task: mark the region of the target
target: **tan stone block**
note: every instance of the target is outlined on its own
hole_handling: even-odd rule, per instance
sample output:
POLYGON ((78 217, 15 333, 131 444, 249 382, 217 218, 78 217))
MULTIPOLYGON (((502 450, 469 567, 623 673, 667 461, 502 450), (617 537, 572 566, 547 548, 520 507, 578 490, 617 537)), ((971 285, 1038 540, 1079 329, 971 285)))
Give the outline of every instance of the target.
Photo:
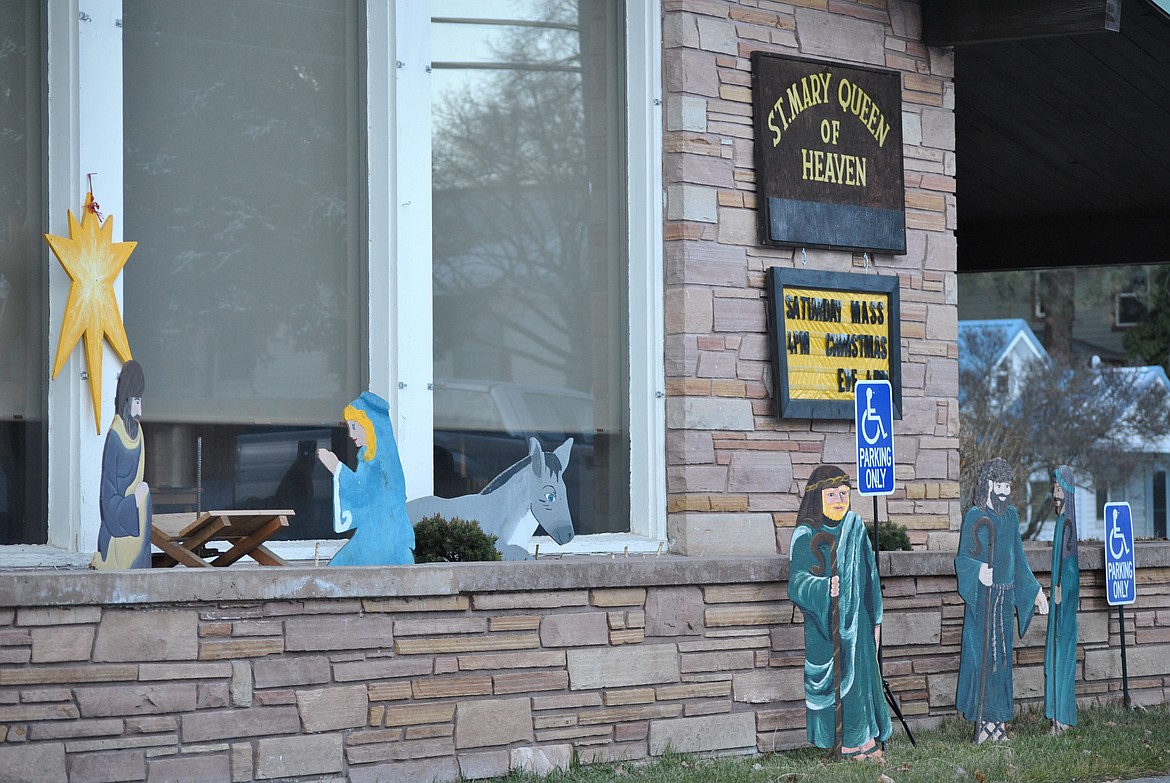
POLYGON ((321 656, 297 656, 299 657, 282 658, 267 660, 256 660, 252 664, 255 688, 285 687, 327 683, 330 679, 330 672, 328 660, 321 656))
POLYGON ((703 683, 691 683, 676 685, 659 686, 655 689, 656 697, 659 701, 705 698, 715 698, 729 696, 732 691, 730 682, 724 681, 703 683))
POLYGON ((490 778, 503 778, 509 774, 510 757, 508 749, 464 753, 460 753, 457 757, 460 780, 476 780, 490 778))
POLYGON ((428 618, 418 619, 403 619, 395 620, 393 627, 394 636, 421 636, 443 634, 479 634, 484 633, 488 630, 487 619, 480 617, 440 618, 428 618))
MULTIPOLYGON (((333 664, 333 679, 340 682, 353 681, 365 681, 403 677, 424 676, 433 673, 434 665, 431 658, 380 658, 343 663, 333 664)), ((260 661, 254 665, 260 667, 260 661)))
POLYGON ((96 628, 91 625, 69 625, 57 627, 38 627, 31 629, 32 646, 30 659, 32 663, 53 663, 69 661, 86 661, 90 660, 96 628))
POLYGON ((614 630, 609 633, 609 643, 614 646, 628 644, 638 644, 643 642, 646 638, 644 629, 639 628, 637 629, 622 629, 614 630))
POLYGON ((758 512, 739 513, 723 512, 714 513, 685 512, 671 516, 668 523, 677 542, 675 549, 680 554, 691 556, 718 556, 776 554, 774 523, 770 514, 758 512))
POLYGON ((941 639, 941 613, 936 611, 932 612, 900 612, 884 613, 882 625, 882 639, 883 645, 891 647, 907 645, 938 645, 941 639))
POLYGON ((71 703, 67 704, 53 704, 34 704, 6 705, 0 706, 0 723, 10 723, 28 721, 52 721, 77 719, 80 715, 77 706, 71 703))
POLYGON ((636 688, 614 691, 606 691, 603 696, 603 700, 606 706, 613 707, 634 704, 646 704, 655 702, 655 690, 651 688, 636 688))
POLYGON ((705 652, 701 653, 685 653, 681 655, 680 670, 685 673, 698 672, 723 672, 744 669, 750 669, 754 667, 754 653, 750 650, 736 650, 732 651, 705 652))
POLYGON ((646 588, 600 588, 591 590, 590 595, 592 605, 600 607, 613 607, 644 606, 646 598, 646 588))
POLYGON ((184 744, 251 737, 298 733, 301 727, 298 711, 294 706, 260 707, 253 706, 245 709, 200 711, 186 710, 181 717, 181 736, 184 744))
POLYGON ((393 642, 393 618, 374 614, 370 615, 295 617, 285 620, 285 650, 299 652, 308 651, 371 649, 381 649, 389 647, 393 642))
POLYGON ((362 601, 362 607, 364 612, 381 612, 392 613, 415 612, 463 611, 470 609, 470 597, 465 595, 446 596, 400 597, 373 599, 366 599, 362 601))
POLYGON ((682 705, 675 703, 655 703, 643 705, 633 705, 579 713, 578 724, 584 726, 620 723, 641 720, 675 717, 682 714, 682 705))
POLYGON ((455 676, 439 676, 414 680, 412 684, 413 697, 417 699, 454 697, 480 695, 490 695, 492 691, 492 677, 486 676, 453 675, 455 676))
POLYGON ((256 779, 304 778, 309 776, 339 773, 344 771, 343 736, 336 734, 300 735, 291 737, 261 738, 256 742, 256 779))
POLYGON ((416 726, 406 728, 404 732, 404 740, 408 742, 419 740, 442 738, 448 738, 448 742, 453 737, 454 729, 453 723, 445 725, 438 725, 416 726))
MULTIPOLYGON (((198 755, 189 754, 159 758, 149 758, 146 780, 170 781, 175 780, 224 781, 233 779, 232 766, 232 757, 227 753, 202 753, 198 755)), ((119 778, 124 781, 130 778, 119 778)), ((250 774, 247 780, 251 780, 250 774)))
POLYGON ((453 755, 448 757, 413 759, 362 765, 349 768, 350 783, 446 783, 453 783, 460 779, 460 771, 456 759, 453 755))
POLYGON ((711 585, 703 588, 703 597, 708 604, 731 603, 744 603, 768 601, 782 601, 788 599, 785 585, 781 583, 765 583, 763 584, 731 585, 711 585))
POLYGON ((577 716, 574 714, 557 714, 541 715, 534 716, 534 728, 538 730, 553 728, 561 728, 577 725, 577 716))
POLYGON ((6 776, 6 780, 10 780, 14 783, 38 783, 42 781, 68 781, 65 747, 63 743, 0 743, 0 767, 6 776))
POLYGON ((569 744, 559 744, 514 748, 510 749, 510 768, 527 774, 546 777, 555 772, 568 772, 573 758, 573 746, 569 744))
POLYGON ((303 689, 296 692, 296 702, 302 725, 306 732, 318 733, 365 726, 367 721, 367 710, 369 703, 367 688, 361 685, 354 685, 308 690, 303 689))
POLYGON ((205 640, 199 646, 199 660, 230 660, 253 657, 262 657, 284 652, 284 640, 278 637, 274 638, 264 637, 260 638, 226 639, 205 640))
POLYGON ((382 761, 407 761, 419 758, 449 757, 455 755, 455 745, 449 737, 430 738, 432 739, 395 742, 360 744, 345 750, 346 761, 356 765, 382 761))
POLYGON ((541 615, 503 615, 489 618, 489 626, 491 631, 515 631, 538 630, 541 619, 541 615))
POLYGON ((456 707, 455 703, 437 703, 433 704, 411 705, 399 707, 386 707, 382 725, 389 727, 411 726, 434 723, 445 723, 453 720, 456 707))
POLYGON ((15 621, 16 626, 57 626, 69 624, 96 623, 102 619, 102 609, 98 606, 84 606, 82 607, 21 607, 16 610, 15 621))
POLYGON ((536 732, 536 740, 543 743, 547 742, 570 741, 578 747, 584 747, 590 744, 608 743, 612 738, 614 731, 614 726, 610 724, 600 724, 593 726, 577 726, 560 729, 547 729, 536 732))
POLYGON ((684 753, 696 753, 738 749, 754 749, 756 744, 754 711, 739 713, 654 720, 650 722, 649 751, 651 755, 660 756, 669 751, 684 753))
POLYGON ((109 752, 75 753, 70 754, 70 780, 87 781, 139 781, 146 780, 147 774, 145 752, 139 748, 109 752))
POLYGON ((496 675, 492 678, 494 682, 494 693, 498 695, 556 690, 562 690, 568 688, 568 675, 566 671, 515 672, 496 675))
POLYGON ((455 748, 460 749, 507 745, 513 742, 534 740, 531 703, 530 698, 515 698, 472 701, 463 701, 458 704, 455 717, 455 748))
POLYGON ((144 663, 139 666, 138 681, 195 679, 223 679, 232 676, 234 666, 229 662, 219 662, 215 663, 144 663))
POLYGON ((801 670, 770 668, 736 673, 733 679, 733 699, 738 702, 757 704, 790 701, 804 698, 804 685, 801 670))
POLYGON ((139 683, 111 686, 83 687, 75 688, 74 695, 82 715, 86 717, 107 717, 131 715, 179 713, 195 711, 197 703, 197 689, 195 683, 181 682, 155 684, 139 683))
MULTIPOLYGON (((683 653, 737 650, 754 650, 770 647, 770 632, 765 629, 752 629, 749 634, 738 636, 714 637, 697 641, 680 641, 678 645, 679 651, 683 653)), ((795 630, 803 647, 803 631, 797 626, 795 630)), ((781 646, 776 649, 787 649, 781 646)))
POLYGON ((487 593, 473 595, 473 605, 476 611, 486 611, 512 609, 536 609, 543 610, 573 606, 588 606, 588 590, 558 590, 550 592, 546 591, 509 593, 487 593))
POLYGON ((560 650, 547 651, 541 650, 530 652, 494 653, 474 655, 462 655, 458 657, 458 668, 464 671, 523 668, 564 667, 566 659, 565 652, 560 650))
POLYGON ((500 650, 540 648, 540 641, 537 633, 519 633, 515 634, 499 634, 479 636, 435 638, 424 637, 394 641, 394 651, 400 655, 450 653, 486 652, 500 650))
POLYGON ((784 607, 775 605, 729 605, 708 607, 704 613, 705 624, 709 627, 714 628, 733 626, 756 625, 776 625, 783 622, 785 612, 784 607))
POLYGON ((70 720, 32 723, 29 727, 28 739, 37 742, 59 739, 72 739, 88 737, 119 736, 124 732, 124 722, 120 719, 100 719, 90 720, 77 718, 70 720))
POLYGON ((370 684, 367 688, 369 701, 392 701, 408 699, 413 695, 412 687, 409 681, 377 683, 370 684))
POLYGON ((608 625, 605 611, 550 614, 543 617, 539 634, 541 645, 546 648, 555 647, 583 646, 605 644, 608 639, 608 625))
POLYGON ((599 706, 601 705, 601 695, 597 693, 573 693, 553 696, 534 696, 532 700, 533 710, 539 710, 570 709, 599 706))
POLYGON ((231 666, 231 677, 229 683, 231 706, 236 707, 246 707, 251 705, 252 701, 254 684, 250 662, 246 661, 232 661, 231 666))
POLYGON ((570 677, 570 689, 577 690, 677 682, 680 676, 678 654, 673 644, 645 644, 631 647, 575 649, 569 650, 567 664, 570 677))
POLYGON ((703 627, 703 599, 701 590, 696 586, 651 588, 647 593, 645 623, 647 635, 658 637, 687 636, 701 634, 703 627))
POLYGON ((953 707, 955 702, 958 674, 956 670, 953 672, 941 672, 927 676, 928 698, 931 709, 953 707))
POLYGON ((168 660, 195 660, 199 651, 198 630, 198 613, 192 610, 131 610, 107 609, 99 625, 93 651, 93 660, 101 662, 153 661, 168 660))

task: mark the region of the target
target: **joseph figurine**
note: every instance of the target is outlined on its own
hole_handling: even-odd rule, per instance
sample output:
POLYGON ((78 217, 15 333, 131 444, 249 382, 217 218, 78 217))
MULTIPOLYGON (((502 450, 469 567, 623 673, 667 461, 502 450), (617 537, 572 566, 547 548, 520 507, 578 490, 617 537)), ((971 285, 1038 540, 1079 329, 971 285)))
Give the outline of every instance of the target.
POLYGON ((814 746, 839 749, 842 756, 859 760, 880 759, 883 753, 879 744, 890 736, 891 722, 883 694, 877 654, 883 610, 876 561, 864 521, 850 509, 850 479, 840 468, 823 464, 814 470, 806 485, 790 547, 791 564, 788 594, 804 615, 806 661, 804 667, 807 737, 814 746))
POLYGON ((1078 539, 1073 471, 1069 466, 1061 466, 1054 471, 1053 499, 1057 515, 1052 544, 1052 606, 1048 621, 1048 632, 1045 651, 1045 715, 1052 720, 1052 733, 1060 733, 1077 723, 1076 683, 1079 593, 1079 575, 1078 539))
POLYGON ((1047 614, 1047 601, 1028 564, 1023 548, 1016 509, 1008 504, 1014 472, 1005 460, 995 458, 983 465, 974 490, 973 506, 964 517, 955 564, 959 593, 965 604, 956 706, 962 716, 975 723, 974 738, 976 743, 1008 740, 1005 724, 1013 715, 1014 704, 1012 674, 1014 636, 1012 622, 1015 616, 1020 637, 1025 634, 1035 611, 1047 614))

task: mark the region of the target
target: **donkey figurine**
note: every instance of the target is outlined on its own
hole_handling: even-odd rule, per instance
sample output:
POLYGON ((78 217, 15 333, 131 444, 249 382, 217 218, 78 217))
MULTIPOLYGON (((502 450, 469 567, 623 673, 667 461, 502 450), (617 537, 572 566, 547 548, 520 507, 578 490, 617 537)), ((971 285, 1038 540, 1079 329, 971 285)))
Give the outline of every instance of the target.
POLYGON ((536 438, 529 438, 529 456, 517 462, 497 476, 479 493, 453 498, 426 496, 407 501, 407 514, 412 524, 417 524, 421 519, 438 514, 449 519, 453 517, 477 521, 485 533, 498 536, 497 547, 505 561, 531 559, 526 545, 539 524, 559 544, 565 544, 575 536, 563 475, 568 465, 573 439, 569 438, 553 452, 544 452, 536 438))

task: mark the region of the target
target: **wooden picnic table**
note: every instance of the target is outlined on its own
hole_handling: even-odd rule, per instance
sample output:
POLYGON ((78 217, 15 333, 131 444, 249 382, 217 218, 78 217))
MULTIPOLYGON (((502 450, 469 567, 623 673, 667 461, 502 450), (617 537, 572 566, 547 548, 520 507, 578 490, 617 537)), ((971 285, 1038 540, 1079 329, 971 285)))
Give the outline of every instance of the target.
POLYGON ((288 518, 295 514, 291 509, 274 510, 213 510, 200 513, 192 520, 192 513, 154 515, 152 520, 151 543, 162 551, 152 556, 152 567, 171 567, 181 564, 191 567, 227 567, 246 556, 265 566, 286 566, 290 564, 266 547, 265 542, 278 531, 288 526, 288 518), (225 542, 230 545, 225 552, 209 546, 213 542, 225 542))

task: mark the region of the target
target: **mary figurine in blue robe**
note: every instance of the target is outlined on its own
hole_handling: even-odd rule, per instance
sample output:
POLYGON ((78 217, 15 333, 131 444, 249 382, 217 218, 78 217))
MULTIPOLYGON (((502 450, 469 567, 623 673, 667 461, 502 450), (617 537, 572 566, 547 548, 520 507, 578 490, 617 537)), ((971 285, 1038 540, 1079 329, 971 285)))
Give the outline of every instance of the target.
POLYGON ((334 531, 340 533, 355 529, 354 535, 330 561, 330 565, 384 565, 413 563, 414 531, 406 513, 405 481, 389 414, 389 402, 371 392, 365 392, 343 411, 350 436, 358 447, 356 469, 352 470, 327 449, 319 449, 318 458, 333 474, 334 531))

